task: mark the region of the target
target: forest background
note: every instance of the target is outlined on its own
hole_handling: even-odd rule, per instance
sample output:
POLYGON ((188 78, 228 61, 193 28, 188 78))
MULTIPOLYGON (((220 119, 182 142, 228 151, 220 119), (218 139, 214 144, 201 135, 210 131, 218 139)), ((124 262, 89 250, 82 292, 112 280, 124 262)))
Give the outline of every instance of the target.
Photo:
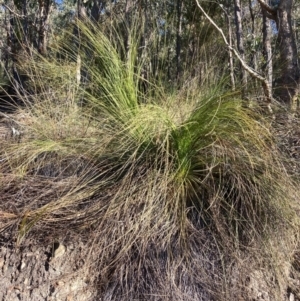
MULTIPOLYGON (((297 1, 275 1, 267 3, 263 1, 251 2, 229 1, 205 2, 201 4, 208 14, 223 31, 228 43, 226 47, 220 34, 209 20, 203 14, 195 1, 113 1, 23 1, 3 1, 1 13, 1 60, 6 70, 12 77, 17 75, 13 64, 24 51, 29 52, 34 49, 45 55, 48 47, 55 43, 65 27, 71 27, 76 17, 86 16, 95 22, 101 23, 103 28, 129 26, 135 20, 139 19, 140 36, 139 47, 145 61, 142 72, 145 79, 153 78, 161 80, 165 83, 176 82, 179 86, 192 78, 198 78, 200 84, 204 81, 212 81, 214 77, 230 77, 229 85, 233 90, 238 89, 243 91, 245 97, 261 86, 258 82, 259 75, 267 81, 270 101, 273 96, 280 101, 290 105, 296 101, 299 81, 298 50, 299 13, 297 1), (230 48, 234 46, 242 60, 249 66, 248 73, 244 68, 240 68, 241 64, 230 48)), ((124 44, 128 39, 124 36, 124 44)))

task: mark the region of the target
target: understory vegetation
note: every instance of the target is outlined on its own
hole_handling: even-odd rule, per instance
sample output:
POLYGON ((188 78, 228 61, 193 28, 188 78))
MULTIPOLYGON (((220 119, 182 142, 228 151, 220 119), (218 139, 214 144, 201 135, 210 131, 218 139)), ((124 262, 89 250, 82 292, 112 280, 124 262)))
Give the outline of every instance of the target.
POLYGON ((29 237, 37 239, 42 243, 59 240, 68 234, 74 239, 81 237, 96 255, 96 260, 87 258, 83 268, 93 274, 90 284, 96 286, 99 300, 250 300, 251 293, 247 289, 247 279, 256 276, 271 287, 270 300, 284 300, 288 283, 290 266, 298 247, 299 215, 298 175, 291 172, 293 164, 280 146, 280 139, 274 133, 274 116, 255 108, 250 108, 239 94, 228 89, 228 77, 217 76, 213 83, 199 85, 199 78, 190 79, 178 88, 163 84, 159 77, 144 79, 140 74, 144 63, 136 45, 137 33, 133 31, 128 49, 118 38, 113 39, 89 22, 78 24, 80 34, 66 31, 63 42, 58 41, 47 57, 35 54, 35 59, 23 57, 18 67, 26 77, 26 89, 20 89, 17 96, 19 103, 12 114, 1 113, 2 121, 10 130, 0 145, 0 224, 2 233, 9 232, 18 247, 29 237))

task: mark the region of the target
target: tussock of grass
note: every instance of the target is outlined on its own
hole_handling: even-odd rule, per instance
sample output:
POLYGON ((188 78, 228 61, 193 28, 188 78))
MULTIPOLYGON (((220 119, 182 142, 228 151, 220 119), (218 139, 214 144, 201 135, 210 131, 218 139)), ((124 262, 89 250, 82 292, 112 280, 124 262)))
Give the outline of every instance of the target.
POLYGON ((30 78, 37 82, 32 99, 23 110, 25 119, 17 122, 23 131, 18 141, 9 141, 1 149, 1 192, 0 212, 4 218, 1 223, 2 229, 17 228, 18 242, 31 233, 52 232, 62 236, 71 229, 83 234, 94 233, 87 241, 99 255, 93 266, 100 273, 97 281, 99 296, 104 300, 209 300, 234 300, 244 289, 232 283, 231 266, 240 265, 249 273, 255 266, 254 261, 259 257, 269 263, 270 241, 287 229, 292 229, 294 215, 291 209, 296 194, 294 187, 280 162, 280 156, 269 130, 262 118, 242 106, 234 94, 225 94, 220 86, 206 93, 192 89, 172 96, 164 94, 159 88, 156 97, 145 99, 139 89, 139 79, 134 47, 127 61, 122 61, 112 43, 94 27, 81 25, 80 48, 68 54, 75 59, 80 55, 83 69, 88 75, 88 80, 80 86, 76 85, 76 70, 68 76, 58 76, 56 68, 50 69, 45 83, 42 74, 46 67, 58 63, 45 60, 30 67, 30 78), (11 207, 20 191, 24 191, 18 203, 11 207), (61 86, 56 83, 57 77, 64 82, 61 86), (243 264, 238 260, 247 257, 243 264))

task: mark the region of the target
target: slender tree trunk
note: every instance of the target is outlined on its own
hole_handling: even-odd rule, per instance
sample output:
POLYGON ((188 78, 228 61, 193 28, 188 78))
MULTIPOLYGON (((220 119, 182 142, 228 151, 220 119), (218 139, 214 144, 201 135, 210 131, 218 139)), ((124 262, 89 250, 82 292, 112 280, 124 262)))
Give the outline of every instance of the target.
MULTIPOLYGON (((249 0, 248 4, 251 20, 251 32, 252 40, 255 41, 255 17, 254 13, 253 8, 252 9, 253 4, 252 0, 249 0)), ((250 58, 250 63, 255 71, 256 69, 257 71, 257 56, 256 49, 252 49, 251 51, 250 58)))
MULTIPOLYGON (((10 74, 13 86, 16 91, 21 91, 22 85, 17 66, 18 58, 18 53, 20 49, 20 47, 18 39, 16 35, 16 27, 18 22, 17 18, 14 14, 9 11, 7 25, 7 37, 9 56, 9 60, 12 62, 11 67, 11 74, 10 74)), ((11 2, 11 7, 13 12, 15 8, 13 2, 11 2)), ((8 62, 7 68, 9 68, 9 64, 8 62)))
POLYGON ((171 65, 170 63, 171 51, 170 47, 168 47, 167 60, 168 64, 167 71, 167 77, 169 83, 172 79, 171 74, 171 65))
POLYGON ((39 18, 40 16, 38 39, 38 51, 44 56, 47 52, 47 44, 48 32, 47 34, 48 28, 50 15, 50 11, 52 3, 51 4, 52 0, 39 0, 39 18))
MULTIPOLYGON (((243 37, 242 18, 241 4, 241 0, 236 0, 234 1, 235 5, 235 16, 236 30, 237 44, 237 48, 239 53, 242 60, 245 61, 244 42, 243 37)), ((241 71, 242 91, 242 97, 245 98, 245 93, 247 82, 246 72, 243 67, 242 69, 241 67, 241 71)))
POLYGON ((23 18, 23 42, 25 45, 26 50, 28 51, 29 44, 28 37, 28 24, 27 7, 27 0, 23 0, 22 3, 22 13, 24 17, 23 18))
MULTIPOLYGON (((140 87, 143 92, 146 93, 148 88, 148 81, 150 77, 150 76, 154 74, 153 72, 152 63, 153 61, 149 52, 149 45, 150 41, 149 40, 151 32, 149 20, 149 16, 148 16, 150 8, 148 5, 148 0, 144 0, 141 4, 140 9, 140 17, 139 17, 141 25, 141 32, 143 32, 141 39, 141 53, 140 57, 143 65, 142 68, 140 76, 141 76, 141 87, 140 87)), ((154 61, 154 65, 155 67, 155 63, 154 61)))
POLYGON ((277 87, 274 92, 277 98, 282 102, 286 104, 291 108, 294 108, 296 104, 299 91, 300 77, 300 73, 297 50, 295 38, 292 25, 292 16, 293 0, 281 0, 278 7, 271 7, 263 0, 258 0, 261 5, 262 9, 267 17, 276 21, 278 33, 278 44, 280 55, 280 60, 279 64, 280 68, 280 76, 277 81, 277 87))
POLYGON ((271 41, 271 30, 270 21, 267 17, 266 12, 262 9, 263 15, 263 53, 265 61, 264 70, 271 89, 272 91, 273 73, 272 50, 271 41))
MULTIPOLYGON (((77 66, 76 71, 76 82, 78 87, 81 84, 86 84, 88 79, 88 73, 86 69, 87 68, 82 67, 81 57, 80 56, 79 51, 77 54, 76 62, 77 66)), ((82 0, 77 0, 77 18, 80 22, 80 20, 84 20, 85 17, 86 19, 86 10, 84 6, 83 5, 82 0)), ((80 45, 79 46, 80 36, 80 30, 78 24, 75 24, 73 31, 75 39, 75 44, 77 49, 79 49, 80 45)), ((83 99, 80 99, 79 102, 80 106, 83 103, 83 99)))
POLYGON ((182 0, 177 0, 176 5, 177 18, 176 31, 176 77, 177 81, 179 81, 181 74, 181 68, 182 70, 181 61, 181 46, 182 26, 182 0))
POLYGON ((4 64, 6 71, 8 71, 8 68, 10 59, 12 59, 12 51, 13 47, 12 42, 12 30, 11 17, 11 13, 6 10, 5 11, 5 21, 6 39, 6 46, 4 58, 5 61, 4 64))
POLYGON ((276 20, 278 31, 278 36, 280 55, 281 76, 278 81, 278 87, 276 90, 276 94, 279 98, 282 101, 290 106, 294 107, 294 102, 296 99, 299 92, 299 85, 300 73, 295 39, 292 27, 292 23, 291 16, 292 12, 293 0, 281 0, 277 12, 277 16, 276 20))
POLYGON ((125 20, 124 27, 124 43, 126 54, 126 58, 129 62, 130 58, 131 60, 130 55, 131 43, 132 43, 131 39, 131 35, 130 30, 132 23, 132 10, 134 6, 133 0, 126 0, 124 16, 124 22, 125 20))
POLYGON ((82 2, 84 1, 82 0, 77 0, 77 15, 78 19, 83 19, 87 16, 86 14, 86 10, 82 2))
POLYGON ((232 36, 231 16, 230 11, 229 4, 225 12, 226 16, 226 20, 228 29, 228 42, 230 47, 228 49, 229 63, 230 71, 231 87, 233 91, 236 89, 235 83, 234 70, 234 63, 233 54, 231 50, 229 49, 233 47, 232 36))

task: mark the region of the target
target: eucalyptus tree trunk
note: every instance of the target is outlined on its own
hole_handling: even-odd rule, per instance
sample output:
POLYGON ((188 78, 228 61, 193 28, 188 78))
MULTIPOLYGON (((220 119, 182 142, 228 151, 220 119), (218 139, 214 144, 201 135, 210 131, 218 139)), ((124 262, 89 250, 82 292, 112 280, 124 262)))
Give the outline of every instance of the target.
POLYGON ((132 17, 133 17, 131 13, 133 8, 134 8, 134 0, 126 0, 125 4, 125 8, 124 15, 125 26, 124 31, 125 29, 124 38, 124 43, 126 54, 126 59, 129 60, 131 59, 130 56, 131 42, 132 44, 130 30, 132 23, 132 17))
POLYGON ((281 75, 278 81, 278 88, 276 93, 281 100, 292 107, 299 93, 299 85, 300 73, 299 66, 296 43, 294 34, 292 26, 292 14, 293 0, 281 0, 277 10, 276 18, 276 22, 278 30, 278 39, 279 43, 280 57, 281 75))
POLYGON ((280 65, 280 75, 277 81, 277 86, 274 93, 279 100, 280 101, 286 104, 292 109, 295 105, 299 92, 300 76, 300 72, 295 37, 292 25, 292 18, 293 0, 280 0, 278 7, 271 7, 263 0, 258 0, 266 16, 270 19, 275 20, 278 32, 278 45, 280 56, 279 67, 280 65))
MULTIPOLYGON (((256 32, 255 17, 253 9, 253 4, 252 0, 249 0, 248 3, 249 11, 251 19, 251 37, 254 42, 256 37, 256 32)), ((257 71, 257 53, 255 47, 257 45, 254 45, 254 49, 251 49, 250 58, 250 63, 255 71, 256 69, 257 71)))
POLYGON ((183 1, 181 0, 177 0, 176 5, 177 24, 176 25, 176 77, 177 81, 179 81, 181 73, 181 68, 182 70, 181 63, 181 46, 182 26, 182 11, 183 1))
POLYGON ((87 15, 85 6, 83 4, 83 0, 77 0, 77 15, 78 19, 84 19, 87 15))
MULTIPOLYGON (((236 0, 234 1, 235 5, 235 10, 234 8, 235 14, 236 34, 237 44, 237 48, 239 53, 242 60, 245 61, 244 41, 243 36, 242 18, 241 1, 242 0, 236 0)), ((245 98, 245 91, 247 83, 246 71, 241 67, 241 71, 242 91, 242 97, 245 98)))
POLYGON ((12 24, 14 20, 12 14, 11 16, 11 12, 7 10, 5 10, 4 15, 5 13, 4 22, 6 34, 6 46, 4 49, 4 56, 3 54, 4 64, 5 70, 8 71, 9 66, 9 62, 12 58, 13 61, 13 51, 14 47, 13 42, 13 24, 12 24))
POLYGON ((234 63, 233 54, 231 50, 229 49, 233 47, 232 29, 231 22, 231 18, 230 9, 229 5, 228 5, 225 10, 227 26, 228 30, 228 42, 230 47, 228 49, 229 63, 230 73, 231 87, 233 91, 234 91, 236 87, 235 83, 234 68, 234 63))
POLYGON ((140 59, 141 60, 143 65, 142 67, 140 77, 141 75, 141 82, 140 89, 145 93, 147 92, 148 86, 148 81, 150 77, 150 75, 153 75, 152 65, 152 61, 151 56, 149 52, 150 41, 151 29, 149 19, 150 19, 148 14, 151 13, 151 3, 148 3, 148 0, 144 0, 140 5, 140 9, 139 9, 141 13, 139 17, 140 20, 142 36, 141 35, 140 59))
POLYGON ((27 0, 22 0, 22 5, 23 23, 23 41, 25 45, 26 50, 28 51, 29 43, 28 37, 29 39, 28 32, 28 23, 27 6, 27 0))
POLYGON ((52 0, 40 0, 38 1, 39 5, 39 16, 40 20, 39 22, 38 43, 38 51, 44 56, 47 52, 48 32, 49 20, 50 16, 50 12, 52 4, 52 0))
POLYGON ((273 75, 273 68, 272 55, 271 34, 271 28, 270 21, 267 17, 266 13, 263 9, 263 53, 265 62, 264 67, 265 75, 269 83, 269 85, 272 91, 273 75))
POLYGON ((8 1, 5 12, 5 25, 7 41, 6 40, 5 59, 5 64, 4 64, 6 72, 12 84, 12 88, 15 90, 21 90, 23 84, 18 71, 17 65, 19 52, 20 52, 20 42, 17 33, 16 29, 20 22, 19 17, 21 16, 15 13, 15 6, 13 1, 8 1))

